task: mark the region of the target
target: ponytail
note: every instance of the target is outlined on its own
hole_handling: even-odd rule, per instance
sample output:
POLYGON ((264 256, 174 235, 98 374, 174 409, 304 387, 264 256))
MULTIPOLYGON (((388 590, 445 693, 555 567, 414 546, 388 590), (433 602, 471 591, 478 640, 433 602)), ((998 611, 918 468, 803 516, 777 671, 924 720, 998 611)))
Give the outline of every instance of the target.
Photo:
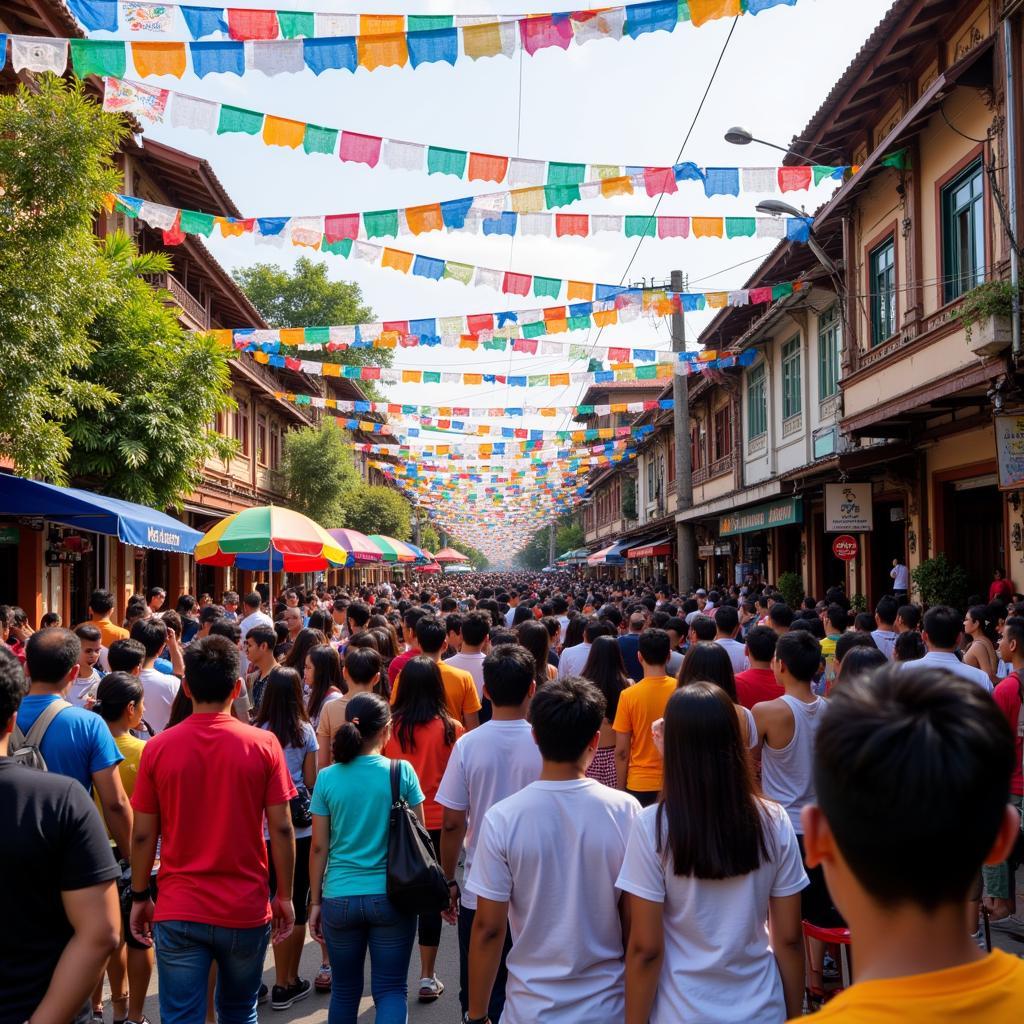
POLYGON ((96 698, 92 710, 97 713, 107 722, 116 722, 122 717, 128 705, 133 702, 138 703, 142 701, 144 692, 138 677, 124 671, 116 671, 105 675, 97 687, 96 698))
POLYGON ((359 693, 347 702, 345 710, 346 719, 337 732, 332 742, 332 752, 335 763, 348 764, 361 754, 365 745, 376 738, 387 726, 391 721, 390 709, 386 701, 375 693, 359 693))

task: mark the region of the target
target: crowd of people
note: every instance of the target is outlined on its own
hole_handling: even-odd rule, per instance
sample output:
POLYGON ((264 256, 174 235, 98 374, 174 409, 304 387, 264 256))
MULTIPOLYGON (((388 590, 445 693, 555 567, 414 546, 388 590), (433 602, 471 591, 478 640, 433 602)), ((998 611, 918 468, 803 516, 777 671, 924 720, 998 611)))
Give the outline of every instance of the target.
POLYGON ((131 599, 119 625, 110 591, 92 593, 89 620, 66 630, 53 615, 33 626, 22 610, 0 606, 0 866, 9 882, 0 941, 0 1024, 99 1024, 108 1008, 115 1024, 141 1024, 155 968, 162 1024, 253 1024, 260 1004, 283 1011, 315 992, 329 993, 328 1024, 355 1024, 363 992, 366 956, 378 1024, 407 1021, 409 965, 418 946, 418 1002, 452 1001, 451 1019, 483 1024, 781 1023, 811 1010, 843 1022, 1019 1021, 1024 1010, 1024 963, 990 946, 991 930, 1024 935, 1014 878, 1024 847, 1019 813, 1024 799, 1024 609, 1007 586, 959 611, 941 605, 922 610, 898 586, 869 613, 853 611, 841 588, 792 608, 771 586, 676 593, 664 583, 586 579, 576 573, 489 573, 442 579, 432 586, 290 587, 282 592, 169 597, 160 586, 131 599), (408 914, 388 894, 388 837, 394 789, 424 827, 451 898, 440 912, 408 914), (459 978, 440 978, 437 953, 443 941, 458 943, 459 978), (319 971, 299 975, 307 933, 320 947, 319 971), (274 978, 262 983, 268 945, 273 948, 274 978), (852 959, 854 985, 839 967, 852 959))

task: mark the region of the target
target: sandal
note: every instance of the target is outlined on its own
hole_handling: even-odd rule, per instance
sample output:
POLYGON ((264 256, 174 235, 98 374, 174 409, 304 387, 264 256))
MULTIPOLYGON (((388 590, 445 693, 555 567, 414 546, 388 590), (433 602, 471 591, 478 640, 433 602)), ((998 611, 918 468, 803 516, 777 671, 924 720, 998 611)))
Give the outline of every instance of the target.
POLYGON ((330 964, 321 964, 320 968, 314 980, 314 987, 317 992, 330 992, 332 987, 332 973, 330 964))

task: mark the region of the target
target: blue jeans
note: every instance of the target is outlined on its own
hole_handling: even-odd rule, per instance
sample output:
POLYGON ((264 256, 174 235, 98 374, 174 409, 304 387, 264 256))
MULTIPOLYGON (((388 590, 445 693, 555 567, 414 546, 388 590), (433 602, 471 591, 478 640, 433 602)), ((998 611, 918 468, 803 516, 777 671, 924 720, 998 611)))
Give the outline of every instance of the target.
POLYGON ((271 928, 269 924, 249 929, 235 929, 187 921, 163 921, 154 924, 153 929, 159 984, 159 1004, 162 1024, 204 1024, 206 1017, 206 995, 211 966, 215 961, 218 967, 215 1000, 219 1024, 257 1024, 257 1000, 271 928))
POLYGON ((375 1024, 407 1024, 407 975, 416 933, 417 917, 397 911, 385 895, 356 895, 322 900, 322 928, 332 969, 332 993, 327 1024, 355 1024, 363 988, 365 953, 369 946, 371 966, 371 991, 376 1011, 375 1024))

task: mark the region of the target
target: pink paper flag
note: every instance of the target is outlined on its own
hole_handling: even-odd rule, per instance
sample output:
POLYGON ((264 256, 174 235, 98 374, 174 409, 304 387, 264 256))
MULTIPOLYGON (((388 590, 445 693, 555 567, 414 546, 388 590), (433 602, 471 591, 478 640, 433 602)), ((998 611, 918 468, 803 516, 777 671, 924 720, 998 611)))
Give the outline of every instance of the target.
POLYGON ((379 161, 383 139, 379 137, 343 131, 341 137, 339 155, 341 160, 347 162, 360 162, 374 168, 379 161))
POLYGON ((673 168, 645 167, 644 172, 645 185, 647 194, 652 197, 658 195, 677 192, 677 185, 673 168))
POLYGON ((687 238, 689 235, 689 230, 690 224, 689 217, 681 216, 662 216, 658 218, 658 237, 663 239, 672 237, 687 238))
POLYGON ((502 291, 509 294, 514 294, 525 296, 529 293, 532 280, 532 275, 519 274, 511 272, 505 272, 503 282, 502 291))
POLYGON ((531 55, 541 49, 556 46, 563 49, 567 49, 573 38, 572 24, 567 14, 523 18, 519 23, 522 43, 527 53, 531 55))

